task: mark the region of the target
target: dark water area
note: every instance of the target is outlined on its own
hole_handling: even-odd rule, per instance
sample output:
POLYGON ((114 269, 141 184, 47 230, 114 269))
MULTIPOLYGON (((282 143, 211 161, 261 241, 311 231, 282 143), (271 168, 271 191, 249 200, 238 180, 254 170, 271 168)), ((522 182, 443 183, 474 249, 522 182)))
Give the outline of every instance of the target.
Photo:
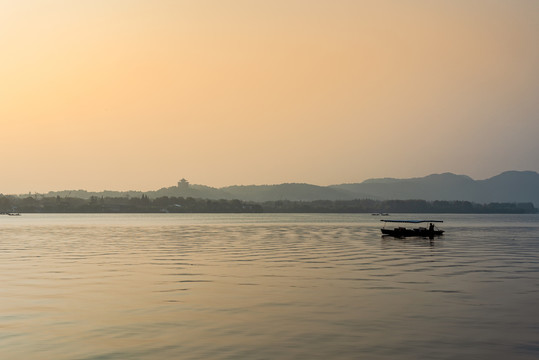
POLYGON ((397 239, 380 235, 380 217, 353 214, 239 214, 235 215, 181 214, 109 214, 105 215, 25 214, 19 217, 0 216, 0 359, 359 359, 539 359, 539 215, 398 215, 398 219, 431 218, 444 220, 445 235, 431 240, 422 238, 397 239))

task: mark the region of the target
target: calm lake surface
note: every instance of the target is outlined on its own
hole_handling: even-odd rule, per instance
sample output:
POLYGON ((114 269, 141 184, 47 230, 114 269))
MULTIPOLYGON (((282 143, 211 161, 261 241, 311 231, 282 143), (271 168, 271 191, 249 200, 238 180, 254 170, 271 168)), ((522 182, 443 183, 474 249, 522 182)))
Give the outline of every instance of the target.
POLYGON ((383 218, 425 218, 444 219, 445 236, 433 239, 397 239, 380 236, 380 217, 368 215, 290 214, 141 214, 101 215, 25 214, 19 217, 0 216, 0 358, 6 359, 383 359, 539 359, 539 215, 402 215, 383 218))

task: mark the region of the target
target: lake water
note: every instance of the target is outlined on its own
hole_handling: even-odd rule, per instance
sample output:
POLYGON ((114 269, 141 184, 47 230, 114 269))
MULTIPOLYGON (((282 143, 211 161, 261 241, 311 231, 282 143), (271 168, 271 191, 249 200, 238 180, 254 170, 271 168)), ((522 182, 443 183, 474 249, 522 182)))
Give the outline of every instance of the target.
POLYGON ((24 214, 19 217, 0 216, 0 359, 421 359, 539 359, 539 215, 402 215, 398 218, 442 218, 445 236, 433 239, 392 239, 380 236, 380 217, 368 215, 288 214, 138 214, 105 215, 24 214))

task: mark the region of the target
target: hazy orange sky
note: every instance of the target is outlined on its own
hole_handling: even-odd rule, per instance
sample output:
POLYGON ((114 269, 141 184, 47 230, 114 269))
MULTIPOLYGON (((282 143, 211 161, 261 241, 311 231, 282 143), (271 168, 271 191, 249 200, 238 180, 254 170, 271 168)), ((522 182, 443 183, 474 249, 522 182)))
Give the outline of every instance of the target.
POLYGON ((304 0, 239 1, 84 0, 0 0, 0 115, 3 153, 0 194, 70 189, 148 190, 173 185, 183 176, 193 183, 215 186, 301 182, 323 185, 360 181, 374 177, 414 177, 447 171, 483 179, 507 170, 539 170, 539 0, 414 1, 304 0))

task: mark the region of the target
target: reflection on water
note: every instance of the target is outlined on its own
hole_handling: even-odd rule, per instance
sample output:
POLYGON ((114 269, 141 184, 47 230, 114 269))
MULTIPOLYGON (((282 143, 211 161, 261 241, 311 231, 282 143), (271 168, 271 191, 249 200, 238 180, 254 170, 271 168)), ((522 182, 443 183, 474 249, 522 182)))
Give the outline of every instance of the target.
POLYGON ((398 239, 381 237, 376 219, 359 215, 25 215, 16 219, 1 218, 0 237, 0 345, 3 359, 235 359, 239 358, 408 359, 536 359, 539 355, 539 226, 536 216, 446 216, 445 236, 433 239, 398 239))

